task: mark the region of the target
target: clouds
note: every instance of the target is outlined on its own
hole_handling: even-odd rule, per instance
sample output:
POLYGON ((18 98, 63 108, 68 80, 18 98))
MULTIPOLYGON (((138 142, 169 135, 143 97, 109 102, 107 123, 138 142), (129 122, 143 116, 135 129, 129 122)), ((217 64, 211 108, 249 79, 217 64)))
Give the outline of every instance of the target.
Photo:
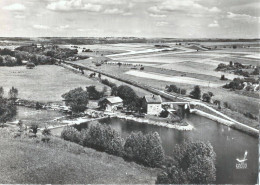
POLYGON ((211 23, 207 26, 211 28, 218 27, 219 27, 219 24, 217 20, 214 20, 213 23, 211 23))
POLYGON ((200 14, 207 13, 217 13, 221 12, 221 10, 215 6, 213 7, 207 7, 202 5, 198 3, 200 1, 196 0, 162 0, 162 1, 157 4, 158 5, 153 6, 148 9, 149 12, 155 14, 162 14, 166 12, 173 13, 179 12, 180 13, 185 13, 189 12, 190 14, 193 13, 202 13, 200 14))
POLYGON ((3 7, 2 9, 12 11, 24 11, 26 8, 23 4, 17 3, 9 5, 3 7))
POLYGON ((260 23, 260 17, 251 16, 246 14, 237 14, 230 12, 227 13, 227 18, 234 20, 241 21, 252 22, 256 22, 260 23))
POLYGON ((45 7, 49 10, 56 11, 70 12, 77 11, 96 12, 106 14, 117 14, 132 15, 129 11, 129 9, 133 7, 133 3, 131 1, 123 0, 53 0, 53 2, 51 2, 45 7))
POLYGON ((46 30, 50 28, 50 27, 45 25, 41 25, 35 24, 37 25, 33 25, 33 28, 40 30, 46 30))
POLYGON ((160 27, 168 25, 169 23, 165 21, 159 21, 161 22, 157 22, 156 25, 158 27, 160 27))
POLYGON ((59 0, 61 1, 50 2, 52 3, 48 4, 46 8, 50 10, 57 11, 71 11, 84 10, 92 12, 99 12, 101 9, 102 8, 101 5, 94 4, 90 3, 84 3, 84 1, 82 0, 59 0))
POLYGON ((219 36, 243 37, 243 33, 254 37, 258 36, 259 22, 259 13, 258 0, 224 0, 0 0, 0 25, 3 25, 0 30, 0 35, 11 35, 9 30, 13 30, 14 35, 19 36, 27 35, 38 36, 44 35, 53 36, 121 36, 178 37, 190 37, 191 30, 194 37, 202 37, 219 36))

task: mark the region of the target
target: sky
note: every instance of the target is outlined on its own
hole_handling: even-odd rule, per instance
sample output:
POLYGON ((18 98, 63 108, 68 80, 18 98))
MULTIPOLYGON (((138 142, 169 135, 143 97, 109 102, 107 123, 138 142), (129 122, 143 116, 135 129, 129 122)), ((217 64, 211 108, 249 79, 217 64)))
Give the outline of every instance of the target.
POLYGON ((0 0, 0 37, 104 37, 146 37, 189 38, 259 38, 260 26, 260 0, 0 0))

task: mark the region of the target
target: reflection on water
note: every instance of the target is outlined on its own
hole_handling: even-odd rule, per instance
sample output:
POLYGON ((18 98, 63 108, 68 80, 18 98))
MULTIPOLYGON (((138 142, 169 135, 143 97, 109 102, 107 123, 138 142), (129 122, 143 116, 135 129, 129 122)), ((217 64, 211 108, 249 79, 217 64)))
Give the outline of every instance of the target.
MULTIPOLYGON (((132 132, 141 131, 145 133, 157 131, 162 139, 163 146, 167 155, 172 155, 173 148, 177 144, 183 143, 185 140, 196 141, 209 141, 212 145, 217 155, 217 161, 216 165, 217 171, 217 179, 216 183, 247 183, 256 184, 258 172, 258 139, 222 125, 208 119, 194 115, 189 115, 188 120, 196 128, 192 131, 180 131, 163 127, 159 127, 154 125, 143 124, 132 121, 127 121, 119 119, 110 119, 100 120, 101 123, 105 123, 111 125, 111 127, 120 132, 124 138, 132 132), (237 158, 243 158, 246 149, 248 152, 247 159, 247 169, 236 169, 237 158)), ((88 124, 81 124, 78 128, 82 128, 87 127, 88 124)))

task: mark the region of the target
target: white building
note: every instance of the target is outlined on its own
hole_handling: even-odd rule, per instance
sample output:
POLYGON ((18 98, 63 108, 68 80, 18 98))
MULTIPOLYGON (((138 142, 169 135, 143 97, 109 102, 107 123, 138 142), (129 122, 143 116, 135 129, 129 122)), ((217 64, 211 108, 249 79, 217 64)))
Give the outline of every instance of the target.
POLYGON ((99 105, 105 109, 105 111, 113 112, 114 111, 118 110, 118 109, 123 107, 123 100, 119 97, 104 97, 106 98, 102 98, 99 102, 99 105))
POLYGON ((161 96, 157 95, 146 95, 144 98, 144 105, 146 109, 146 113, 150 115, 159 115, 162 110, 162 100, 161 96))

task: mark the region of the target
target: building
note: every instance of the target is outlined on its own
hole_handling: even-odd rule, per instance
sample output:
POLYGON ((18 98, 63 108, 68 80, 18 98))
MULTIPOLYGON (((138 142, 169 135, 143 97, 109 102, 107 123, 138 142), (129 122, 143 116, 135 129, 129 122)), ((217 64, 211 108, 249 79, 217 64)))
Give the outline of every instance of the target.
POLYGON ((144 98, 144 109, 145 109, 147 114, 152 115, 159 115, 162 110, 162 100, 161 96, 157 95, 146 95, 144 98))
POLYGON ((99 104, 100 108, 104 109, 106 111, 112 112, 117 110, 123 108, 123 100, 119 97, 114 97, 110 96, 112 97, 105 97, 99 100, 99 104))

